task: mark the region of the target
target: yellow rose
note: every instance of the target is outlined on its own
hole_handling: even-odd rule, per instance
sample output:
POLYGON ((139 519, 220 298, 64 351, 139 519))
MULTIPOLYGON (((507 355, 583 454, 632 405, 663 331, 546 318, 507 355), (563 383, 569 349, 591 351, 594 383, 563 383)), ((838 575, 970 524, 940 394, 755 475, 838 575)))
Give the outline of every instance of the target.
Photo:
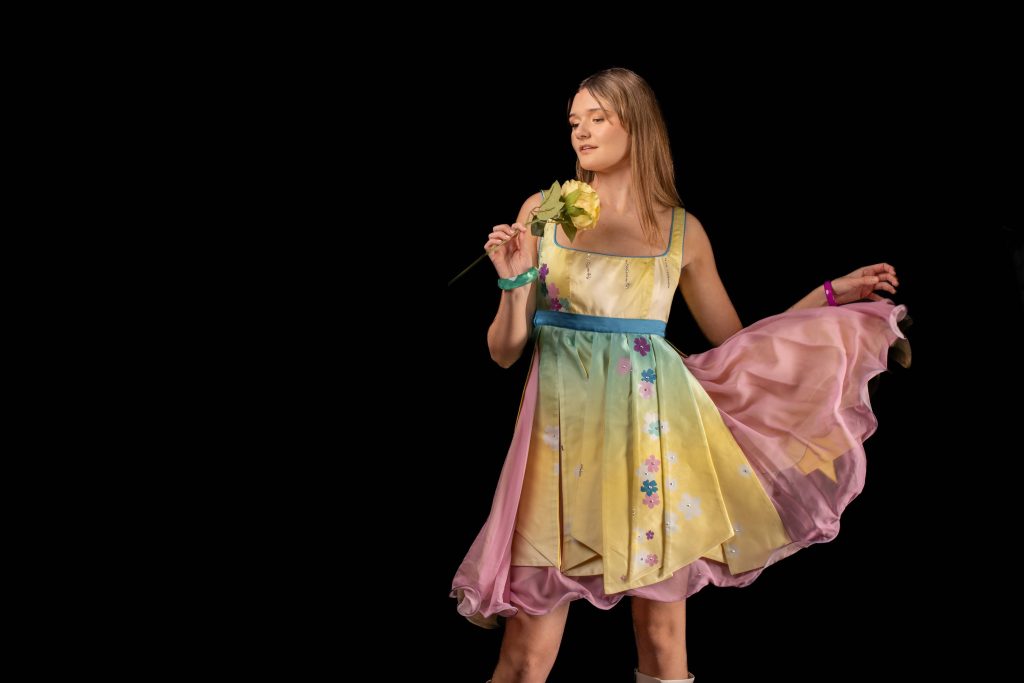
POLYGON ((579 181, 574 179, 565 182, 561 187, 561 191, 560 193, 563 198, 567 196, 573 192, 581 188, 583 184, 579 181))
POLYGON ((579 230, 584 230, 592 228, 597 223, 590 216, 585 214, 571 218, 573 225, 579 230))
POLYGON ((596 193, 591 192, 590 194, 581 194, 575 202, 575 206, 584 210, 584 214, 572 218, 572 222, 578 229, 583 230, 591 228, 595 226, 598 220, 600 209, 599 201, 596 193))
MULTIPOLYGON (((545 227, 554 224, 560 225, 571 243, 578 230, 586 230, 596 226, 600 210, 600 204, 596 191, 587 184, 576 180, 569 180, 562 186, 556 180, 548 192, 543 194, 543 203, 531 210, 531 220, 527 221, 532 234, 539 237, 545 235, 545 227)), ((448 282, 450 286, 489 254, 503 247, 513 236, 509 236, 499 243, 490 247, 457 275, 448 282)))
POLYGON ((579 231, 593 228, 597 223, 600 211, 600 204, 598 196, 595 190, 587 184, 576 180, 569 180, 562 187, 561 195, 564 199, 576 191, 579 193, 568 209, 575 209, 568 212, 574 225, 579 231))

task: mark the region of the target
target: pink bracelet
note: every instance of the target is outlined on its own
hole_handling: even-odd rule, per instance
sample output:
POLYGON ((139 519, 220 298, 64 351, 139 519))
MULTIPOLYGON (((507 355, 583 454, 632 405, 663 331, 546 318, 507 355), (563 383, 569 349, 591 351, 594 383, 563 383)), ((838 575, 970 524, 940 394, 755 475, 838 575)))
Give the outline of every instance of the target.
POLYGON ((826 280, 823 285, 827 300, 829 306, 837 306, 837 305, 832 288, 831 282, 830 280, 826 280))

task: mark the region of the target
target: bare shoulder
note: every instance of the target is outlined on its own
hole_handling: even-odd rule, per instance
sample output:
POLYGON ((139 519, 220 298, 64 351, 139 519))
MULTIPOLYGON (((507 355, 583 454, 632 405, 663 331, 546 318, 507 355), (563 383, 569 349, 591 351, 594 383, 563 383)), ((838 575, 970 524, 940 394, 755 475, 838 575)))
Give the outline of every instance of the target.
POLYGON ((541 205, 543 201, 543 196, 541 192, 537 192, 526 199, 523 204, 520 210, 516 221, 522 223, 529 217, 531 211, 541 205))
POLYGON ((682 268, 693 262, 701 260, 710 250, 710 243, 703 225, 696 215, 687 211, 685 224, 682 268))
POLYGON ((686 220, 685 224, 686 234, 688 236, 692 233, 704 233, 704 228, 702 223, 695 214, 687 210, 686 215, 686 220))

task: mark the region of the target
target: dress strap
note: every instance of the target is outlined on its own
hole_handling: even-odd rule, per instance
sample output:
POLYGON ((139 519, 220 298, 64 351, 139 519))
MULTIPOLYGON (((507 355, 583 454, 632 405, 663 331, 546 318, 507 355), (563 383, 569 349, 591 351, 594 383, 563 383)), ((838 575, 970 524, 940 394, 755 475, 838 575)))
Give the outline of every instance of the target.
POLYGON ((669 291, 673 291, 678 283, 682 269, 686 218, 686 211, 682 206, 673 207, 670 243, 662 258, 656 260, 656 266, 663 271, 665 288, 669 291))
POLYGON ((683 250, 685 233, 686 217, 686 210, 682 206, 673 208, 673 218, 670 255, 680 264, 682 263, 683 250))

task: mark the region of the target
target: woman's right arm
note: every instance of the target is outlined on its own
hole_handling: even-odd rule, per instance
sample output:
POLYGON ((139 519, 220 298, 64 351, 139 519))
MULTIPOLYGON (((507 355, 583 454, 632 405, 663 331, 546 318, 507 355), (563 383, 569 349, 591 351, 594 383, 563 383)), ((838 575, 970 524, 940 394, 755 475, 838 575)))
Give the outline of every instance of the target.
MULTIPOLYGON (((521 356, 532 330, 532 320, 536 305, 534 289, 537 285, 537 279, 528 284, 511 290, 501 290, 501 297, 497 313, 487 333, 487 341, 492 359, 504 368, 508 368, 521 356)), ((499 225, 494 227, 484 248, 488 249, 500 243, 510 235, 516 234, 508 243, 491 253, 490 258, 500 278, 513 278, 537 265, 537 239, 525 225, 530 216, 531 210, 542 203, 542 195, 537 193, 526 200, 519 213, 516 224, 510 225, 499 225)))

